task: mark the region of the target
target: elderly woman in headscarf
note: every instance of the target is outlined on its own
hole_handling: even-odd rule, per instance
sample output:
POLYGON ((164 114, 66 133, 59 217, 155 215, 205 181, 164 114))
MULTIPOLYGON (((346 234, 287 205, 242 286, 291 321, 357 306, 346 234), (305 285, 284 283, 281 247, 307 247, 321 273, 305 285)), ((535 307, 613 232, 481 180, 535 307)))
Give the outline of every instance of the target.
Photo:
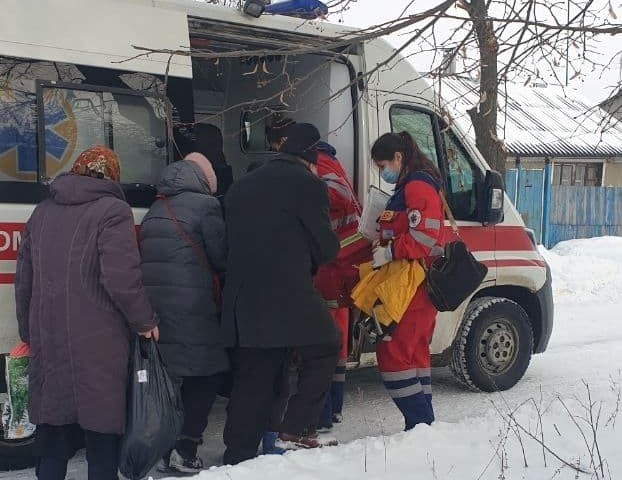
POLYGON ((120 164, 115 152, 97 145, 78 156, 70 172, 58 175, 50 185, 49 197, 37 206, 26 225, 17 261, 15 292, 20 338, 30 345, 31 355, 29 370, 29 417, 36 424, 35 447, 38 456, 37 477, 43 480, 65 479, 68 461, 80 447, 87 446, 88 480, 109 480, 117 478, 119 439, 125 428, 127 382, 130 342, 135 334, 158 337, 157 318, 149 303, 141 281, 140 261, 132 212, 124 197, 120 183, 120 164))
POLYGON ((195 152, 187 155, 185 159, 171 164, 163 170, 158 186, 158 198, 143 220, 140 236, 143 278, 150 299, 160 319, 160 351, 169 374, 180 390, 185 412, 184 426, 175 447, 157 467, 161 472, 192 473, 202 470, 203 464, 197 453, 208 419, 209 413, 229 367, 228 357, 220 337, 220 278, 224 271, 226 263, 225 225, 219 201, 213 196, 218 188, 216 175, 210 162, 204 155, 195 152))

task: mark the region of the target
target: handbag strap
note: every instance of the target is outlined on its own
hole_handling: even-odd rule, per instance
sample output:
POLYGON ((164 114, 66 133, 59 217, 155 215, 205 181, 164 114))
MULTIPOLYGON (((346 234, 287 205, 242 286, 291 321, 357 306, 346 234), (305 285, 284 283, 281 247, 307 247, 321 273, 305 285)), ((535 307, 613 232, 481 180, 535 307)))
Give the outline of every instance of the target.
POLYGON ((453 232, 456 236, 460 238, 460 235, 456 220, 443 192, 439 190, 439 195, 441 199, 445 212, 450 222, 451 227, 453 232))
POLYGON ((220 282, 219 278, 211 265, 207 256, 201 247, 193 240, 180 223, 171 206, 169 198, 164 195, 158 195, 157 198, 163 201, 170 217, 177 229, 179 234, 186 243, 193 248, 199 260, 212 277, 215 298, 218 308, 221 304, 221 298, 222 296, 220 282))

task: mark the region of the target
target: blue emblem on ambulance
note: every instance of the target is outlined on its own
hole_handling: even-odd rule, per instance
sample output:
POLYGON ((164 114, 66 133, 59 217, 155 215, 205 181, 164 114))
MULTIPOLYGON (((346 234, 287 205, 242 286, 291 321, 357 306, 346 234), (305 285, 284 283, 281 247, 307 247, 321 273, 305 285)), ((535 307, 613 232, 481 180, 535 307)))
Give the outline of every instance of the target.
MULTIPOLYGON (((37 161, 38 157, 36 117, 30 95, 3 97, 0 91, 0 178, 22 181, 35 181, 37 173, 37 161)), ((46 174, 52 176, 61 171, 66 164, 71 159, 76 143, 77 127, 70 104, 65 99, 51 98, 45 100, 44 115, 45 122, 46 174)))

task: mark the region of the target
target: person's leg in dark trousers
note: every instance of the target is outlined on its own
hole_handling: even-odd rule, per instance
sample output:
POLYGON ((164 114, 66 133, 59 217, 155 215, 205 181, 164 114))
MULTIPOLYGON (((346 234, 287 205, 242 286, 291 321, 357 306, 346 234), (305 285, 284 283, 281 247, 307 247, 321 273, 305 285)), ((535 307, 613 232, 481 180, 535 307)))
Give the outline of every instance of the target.
POLYGON ((224 379, 224 373, 219 373, 214 375, 208 376, 184 377, 181 387, 181 396, 184 409, 184 424, 180 435, 176 444, 176 449, 181 456, 185 459, 192 459, 196 458, 198 445, 202 444, 202 437, 208 423, 208 417, 224 379))
POLYGON ((318 345, 297 347, 296 351, 300 359, 298 386, 297 392, 290 398, 284 420, 281 425, 280 431, 287 434, 304 436, 315 433, 318 423, 332 379, 338 359, 339 345, 318 345))
POLYGON ((257 348, 238 348, 234 354, 234 375, 233 388, 227 410, 228 414, 223 436, 226 449, 223 459, 223 463, 233 465, 252 458, 256 456, 259 444, 263 434, 267 429, 277 395, 274 386, 282 372, 285 364, 290 358, 288 349, 284 348, 261 349, 257 348))
POLYGON ((88 480, 118 480, 118 474, 120 436, 113 434, 106 434, 89 431, 85 431, 86 455, 88 466, 88 480))
POLYGON ((269 423, 270 431, 276 431, 283 420, 290 396, 290 361, 288 361, 283 363, 283 368, 275 380, 274 384, 275 400, 272 408, 269 423))
POLYGON ((284 417, 290 395, 290 378, 291 360, 283 364, 282 372, 277 378, 274 385, 275 397, 276 397, 272 408, 267 430, 264 434, 261 441, 263 454, 283 454, 286 450, 276 447, 276 443, 278 436, 278 429, 284 417))
POLYGON ((67 470, 68 460, 66 459, 51 457, 38 457, 35 470, 37 479, 42 480, 64 480, 66 476, 67 470))
POLYGON ((35 432, 34 450, 37 457, 36 468, 36 475, 39 480, 64 480, 67 470, 68 460, 74 456, 77 450, 81 449, 84 445, 84 431, 76 424, 59 426, 55 426, 44 424, 39 424, 35 432))

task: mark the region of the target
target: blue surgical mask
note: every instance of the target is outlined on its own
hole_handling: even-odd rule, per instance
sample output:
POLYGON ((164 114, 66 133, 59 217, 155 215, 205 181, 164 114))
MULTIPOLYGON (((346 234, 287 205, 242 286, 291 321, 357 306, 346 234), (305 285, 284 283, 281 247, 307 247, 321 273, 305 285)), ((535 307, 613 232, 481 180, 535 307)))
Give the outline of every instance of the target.
POLYGON ((385 167, 381 172, 381 176, 384 181, 390 184, 396 184, 399 178, 399 172, 390 169, 385 167))

